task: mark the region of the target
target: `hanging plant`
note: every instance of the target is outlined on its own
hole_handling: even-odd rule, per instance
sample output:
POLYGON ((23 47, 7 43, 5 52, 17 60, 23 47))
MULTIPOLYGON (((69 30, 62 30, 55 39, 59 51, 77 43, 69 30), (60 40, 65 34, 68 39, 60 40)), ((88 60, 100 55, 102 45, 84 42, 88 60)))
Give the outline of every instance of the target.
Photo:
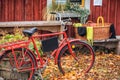
POLYGON ((81 9, 80 4, 76 3, 69 3, 69 1, 66 5, 66 6, 65 10, 68 11, 79 14, 78 16, 80 20, 81 23, 84 24, 85 24, 86 20, 87 20, 88 16, 90 13, 91 12, 87 9, 82 7, 81 9))

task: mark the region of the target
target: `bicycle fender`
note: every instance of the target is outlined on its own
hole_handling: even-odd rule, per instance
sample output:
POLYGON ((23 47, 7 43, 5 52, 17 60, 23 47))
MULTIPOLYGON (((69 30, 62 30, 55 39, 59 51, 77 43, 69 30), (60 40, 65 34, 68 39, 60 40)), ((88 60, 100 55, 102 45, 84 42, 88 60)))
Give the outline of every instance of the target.
MULTIPOLYGON (((63 47, 67 45, 67 43, 65 43, 60 47, 58 48, 56 53, 55 60, 55 64, 57 64, 58 54, 59 56, 60 52, 63 48, 63 47)), ((73 39, 68 41, 70 42, 70 43, 74 41, 80 41, 79 39, 73 39)), ((82 42, 83 41, 81 41, 81 42, 82 42)))
POLYGON ((37 65, 37 60, 35 55, 33 51, 32 51, 28 48, 24 47, 29 51, 30 51, 30 52, 34 58, 35 60, 36 68, 38 64, 37 65))

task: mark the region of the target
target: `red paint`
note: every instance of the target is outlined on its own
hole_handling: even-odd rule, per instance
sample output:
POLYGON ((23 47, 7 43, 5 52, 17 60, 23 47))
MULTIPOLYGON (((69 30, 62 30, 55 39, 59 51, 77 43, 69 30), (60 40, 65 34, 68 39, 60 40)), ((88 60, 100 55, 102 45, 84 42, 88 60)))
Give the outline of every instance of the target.
POLYGON ((15 7, 14 1, 16 0, 8 0, 9 2, 9 9, 8 7, 9 11, 9 19, 6 21, 14 21, 15 19, 15 9, 14 5, 15 7))
POLYGON ((0 21, 29 21, 38 20, 42 20, 43 15, 42 10, 46 7, 47 3, 47 0, 0 0, 0 21))
POLYGON ((1 18, 2 15, 2 1, 0 0, 0 20, 2 17, 1 18))
POLYGON ((34 14, 33 18, 35 21, 37 20, 41 20, 40 19, 39 16, 40 18, 39 11, 39 7, 37 6, 41 5, 39 3, 40 0, 34 0, 33 3, 33 16, 34 14))
MULTIPOLYGON (((45 10, 47 4, 47 0, 0 0, 0 21, 32 21, 43 20, 43 17, 45 13, 43 13, 43 10, 45 10)), ((101 15, 102 16, 104 17, 105 22, 109 22, 114 23, 116 30, 117 34, 120 35, 120 19, 119 21, 120 17, 119 18, 120 14, 120 8, 118 7, 120 7, 119 3, 120 5, 120 0, 103 0, 103 5, 98 7, 94 6, 93 3, 94 0, 91 0, 90 2, 91 6, 90 4, 91 13, 89 17, 89 20, 93 20, 91 21, 96 22, 97 17, 101 15)))
POLYGON ((25 20, 28 21, 32 21, 33 19, 33 0, 25 0, 25 20))
POLYGON ((117 10, 116 15, 116 26, 117 34, 119 34, 120 36, 120 7, 119 3, 120 5, 120 0, 117 0, 117 8, 116 12, 117 10))

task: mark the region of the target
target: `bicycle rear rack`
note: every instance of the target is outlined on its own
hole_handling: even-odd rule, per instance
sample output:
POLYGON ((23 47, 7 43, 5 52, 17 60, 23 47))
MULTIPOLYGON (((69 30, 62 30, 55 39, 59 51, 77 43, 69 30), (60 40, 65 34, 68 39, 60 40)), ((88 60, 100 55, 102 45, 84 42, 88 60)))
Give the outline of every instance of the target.
POLYGON ((1 49, 8 50, 17 48, 24 47, 25 47, 29 45, 30 41, 17 41, 13 42, 7 42, 9 43, 0 44, 0 51, 1 49))

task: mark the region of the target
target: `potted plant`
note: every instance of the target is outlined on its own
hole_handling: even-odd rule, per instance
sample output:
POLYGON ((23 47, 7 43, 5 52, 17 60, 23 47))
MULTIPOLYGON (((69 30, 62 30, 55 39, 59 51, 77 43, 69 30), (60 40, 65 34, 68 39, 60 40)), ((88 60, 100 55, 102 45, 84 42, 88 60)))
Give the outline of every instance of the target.
POLYGON ((67 11, 69 11, 76 14, 76 13, 79 14, 78 16, 80 20, 80 23, 85 24, 85 23, 88 18, 89 13, 90 15, 90 11, 88 9, 81 7, 80 6, 78 3, 67 3, 65 9, 67 11))

